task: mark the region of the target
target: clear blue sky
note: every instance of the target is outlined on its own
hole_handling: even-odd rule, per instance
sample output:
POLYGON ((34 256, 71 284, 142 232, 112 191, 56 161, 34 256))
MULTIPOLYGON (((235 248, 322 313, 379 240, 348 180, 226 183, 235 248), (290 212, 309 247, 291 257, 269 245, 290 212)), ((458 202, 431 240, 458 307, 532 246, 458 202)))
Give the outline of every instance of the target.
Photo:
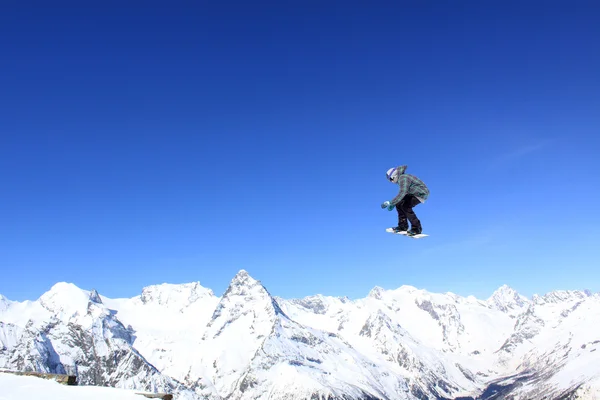
POLYGON ((0 293, 13 300, 36 299, 58 281, 68 281, 110 297, 133 297, 146 285, 198 281, 220 295, 237 271, 244 268, 276 295, 289 298, 318 294, 362 298, 376 284, 389 290, 407 284, 433 291, 486 297, 504 283, 528 296, 557 289, 600 289, 600 22, 598 2, 443 1, 347 2, 113 2, 28 3, 15 1, 2 5, 0 22, 0 293), (385 180, 385 170, 404 163, 431 188, 430 200, 415 209, 429 238, 414 240, 384 232, 396 223, 396 214, 379 208, 381 203, 394 197, 398 188, 385 180))

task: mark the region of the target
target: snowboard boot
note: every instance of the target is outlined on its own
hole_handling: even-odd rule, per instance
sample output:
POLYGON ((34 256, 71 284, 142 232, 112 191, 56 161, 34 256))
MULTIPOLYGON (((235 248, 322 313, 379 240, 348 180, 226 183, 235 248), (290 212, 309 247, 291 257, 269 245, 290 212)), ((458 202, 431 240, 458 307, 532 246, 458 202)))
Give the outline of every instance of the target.
POLYGON ((413 226, 407 233, 407 235, 412 236, 414 236, 422 233, 422 228, 420 227, 415 227, 413 226))
POLYGON ((409 226, 408 223, 407 219, 401 216, 399 216, 398 223, 399 224, 395 227, 393 229, 395 233, 408 231, 409 226))
POLYGON ((394 233, 405 232, 408 230, 408 227, 400 226, 398 226, 393 228, 394 233))

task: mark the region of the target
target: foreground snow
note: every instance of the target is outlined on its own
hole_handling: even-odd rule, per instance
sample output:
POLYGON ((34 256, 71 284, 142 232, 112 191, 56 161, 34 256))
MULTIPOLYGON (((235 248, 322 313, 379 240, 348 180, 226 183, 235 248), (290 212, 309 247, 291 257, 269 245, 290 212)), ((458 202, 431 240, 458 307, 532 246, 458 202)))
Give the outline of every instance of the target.
POLYGON ((4 400, 104 400, 108 399, 115 400, 144 400, 146 398, 131 390, 127 390, 103 387, 85 386, 68 386, 60 384, 54 381, 30 376, 20 376, 4 373, 0 373, 0 399, 4 400))

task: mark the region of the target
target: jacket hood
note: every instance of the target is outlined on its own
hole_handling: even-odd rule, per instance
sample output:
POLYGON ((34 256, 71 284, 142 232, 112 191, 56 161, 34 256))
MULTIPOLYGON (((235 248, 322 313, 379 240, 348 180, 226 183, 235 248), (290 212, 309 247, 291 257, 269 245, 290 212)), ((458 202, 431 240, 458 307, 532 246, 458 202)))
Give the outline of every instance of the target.
POLYGON ((398 167, 397 168, 399 174, 404 174, 407 168, 407 165, 402 165, 398 167))

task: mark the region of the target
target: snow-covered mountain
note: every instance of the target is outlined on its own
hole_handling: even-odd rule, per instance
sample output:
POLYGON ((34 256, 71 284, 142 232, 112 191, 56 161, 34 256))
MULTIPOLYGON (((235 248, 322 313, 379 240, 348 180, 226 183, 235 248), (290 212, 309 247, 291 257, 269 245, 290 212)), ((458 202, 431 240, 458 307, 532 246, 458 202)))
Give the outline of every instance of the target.
POLYGON ((363 299, 334 298, 320 295, 297 299, 274 298, 260 282, 242 270, 233 279, 221 298, 197 282, 179 285, 167 284, 145 287, 140 295, 130 299, 113 299, 60 282, 36 301, 14 302, 0 296, 0 368, 76 374, 80 383, 177 394, 176 399, 420 399, 593 399, 600 391, 600 295, 582 291, 558 291, 528 299, 507 286, 502 286, 487 300, 428 292, 407 285, 391 291, 376 287, 363 299))
POLYGON ((6 309, 0 313, 0 336, 2 343, 0 350, 0 368, 22 371, 33 371, 77 375, 78 382, 83 385, 90 384, 153 391, 181 393, 182 398, 194 398, 194 393, 180 383, 160 371, 145 359, 135 347, 135 330, 130 327, 126 328, 116 316, 116 310, 107 308, 103 303, 100 296, 94 291, 88 292, 66 283, 58 283, 35 302, 11 302, 6 309))

